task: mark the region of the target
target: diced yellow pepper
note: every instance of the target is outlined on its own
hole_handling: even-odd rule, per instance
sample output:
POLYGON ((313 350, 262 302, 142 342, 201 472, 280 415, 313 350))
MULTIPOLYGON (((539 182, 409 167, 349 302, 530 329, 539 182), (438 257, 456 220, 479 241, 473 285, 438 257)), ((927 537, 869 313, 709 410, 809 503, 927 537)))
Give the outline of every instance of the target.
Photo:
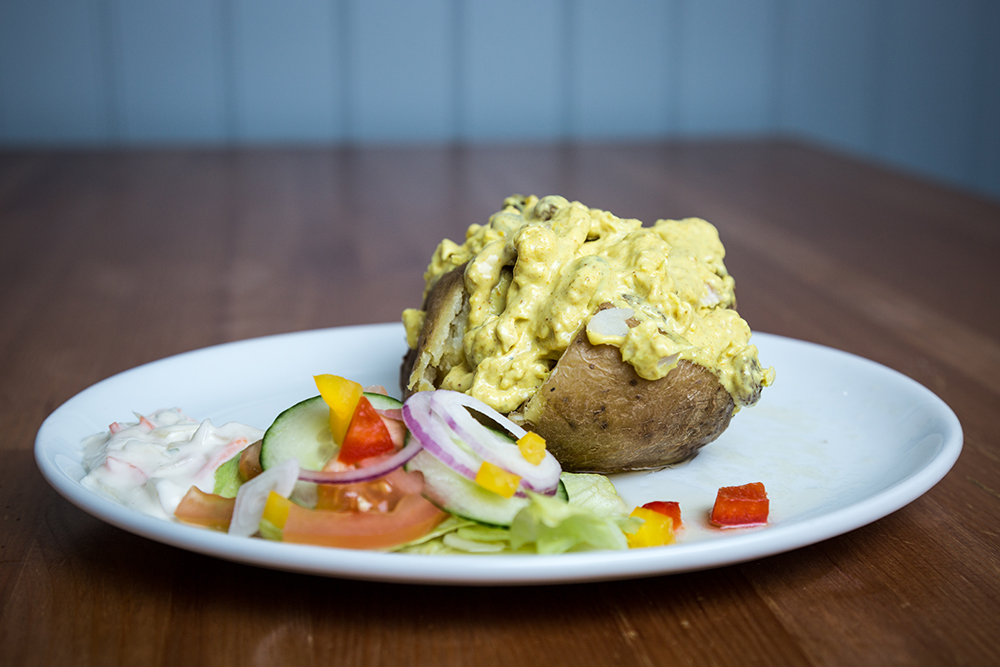
POLYGON ((479 485, 497 494, 506 498, 512 497, 515 493, 517 489, 521 478, 485 460, 477 473, 475 480, 479 485))
POLYGON ((523 457, 528 461, 534 465, 539 465, 544 459, 546 451, 546 443, 544 439, 536 433, 529 431, 526 435, 517 440, 517 445, 523 457))
POLYGON ((637 507, 629 516, 642 518, 646 522, 634 533, 626 536, 630 548, 661 546, 674 542, 674 534, 673 519, 653 510, 637 507))
POLYGON ((359 400, 363 393, 363 388, 360 384, 335 375, 327 374, 314 376, 315 383, 325 403, 330 407, 330 427, 334 442, 338 445, 342 444, 359 400))
POLYGON ((285 498, 273 491, 271 491, 268 497, 263 514, 263 518, 279 529, 283 529, 288 517, 290 511, 291 501, 285 498))

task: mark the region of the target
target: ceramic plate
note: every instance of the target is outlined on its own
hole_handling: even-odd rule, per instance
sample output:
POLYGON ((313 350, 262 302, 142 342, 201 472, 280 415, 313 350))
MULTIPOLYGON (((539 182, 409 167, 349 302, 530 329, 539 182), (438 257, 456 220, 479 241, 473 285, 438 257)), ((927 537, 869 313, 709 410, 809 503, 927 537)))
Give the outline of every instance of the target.
POLYGON ((352 551, 239 538, 142 515, 82 486, 82 438, 107 429, 107 424, 166 407, 179 407, 196 419, 210 418, 217 425, 234 420, 265 429, 284 408, 316 393, 311 375, 328 371, 368 384, 397 388, 399 363, 406 347, 401 324, 384 324, 302 332, 242 341, 194 351, 147 364, 104 380, 76 395, 50 415, 37 434, 35 452, 40 470, 56 490, 81 509, 117 527, 160 542, 225 559, 284 570, 339 577, 398 582, 477 585, 558 583, 620 579, 704 569, 773 555, 836 536, 884 517, 922 495, 946 474, 960 454, 963 433, 955 414, 937 396, 908 377, 871 361, 822 346, 766 334, 754 335, 762 362, 777 369, 777 383, 764 390, 759 405, 739 412, 726 432, 691 461, 662 471, 611 476, 629 506, 656 500, 679 500, 685 524, 673 546, 625 551, 538 556, 432 556, 352 551), (763 528, 719 530, 709 527, 707 517, 719 487, 763 481, 770 497, 770 523, 763 528))

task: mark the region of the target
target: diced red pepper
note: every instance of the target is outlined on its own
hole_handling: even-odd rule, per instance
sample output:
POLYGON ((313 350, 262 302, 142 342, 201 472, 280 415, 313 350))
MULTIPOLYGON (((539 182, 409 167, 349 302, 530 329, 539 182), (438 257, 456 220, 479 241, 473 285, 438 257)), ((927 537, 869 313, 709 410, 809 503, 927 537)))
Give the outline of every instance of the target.
POLYGON ((674 501, 653 501, 642 505, 643 508, 652 510, 671 518, 673 522, 673 528, 676 530, 682 526, 680 506, 678 502, 674 501))
POLYGON ((365 459, 391 452, 395 449, 389 430, 366 398, 361 396, 349 425, 337 459, 342 464, 354 464, 365 459))
POLYGON ((769 511, 769 502, 763 483, 756 482, 738 486, 720 488, 711 515, 711 522, 715 525, 723 528, 762 525, 767 523, 769 511))

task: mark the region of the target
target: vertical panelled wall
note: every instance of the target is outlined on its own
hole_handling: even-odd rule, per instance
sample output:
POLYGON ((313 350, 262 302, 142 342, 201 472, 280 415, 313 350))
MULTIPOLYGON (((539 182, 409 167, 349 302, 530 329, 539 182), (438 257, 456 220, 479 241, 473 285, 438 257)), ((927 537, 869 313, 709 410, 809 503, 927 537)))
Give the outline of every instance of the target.
POLYGON ((787 133, 806 137, 1000 197, 1000 4, 994 0, 287 0, 0 0, 0 142, 4 145, 118 145, 234 143, 370 143, 649 138, 787 133))

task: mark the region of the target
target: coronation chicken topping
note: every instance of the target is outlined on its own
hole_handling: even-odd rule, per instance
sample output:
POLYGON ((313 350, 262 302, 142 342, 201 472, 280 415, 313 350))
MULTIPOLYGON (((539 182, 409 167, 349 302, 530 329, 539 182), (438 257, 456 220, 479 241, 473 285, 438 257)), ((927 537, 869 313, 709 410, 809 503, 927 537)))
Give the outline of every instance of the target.
MULTIPOLYGON (((773 382, 774 370, 761 368, 748 324, 735 312, 734 281, 723 264, 724 250, 715 227, 702 219, 659 220, 651 227, 558 197, 512 196, 486 225, 471 225, 461 246, 445 238, 439 245, 425 275, 425 297, 442 275, 465 264, 464 283, 469 300, 460 358, 451 360, 438 386, 468 393, 504 413, 514 412, 538 390, 573 339, 600 307, 628 309, 628 328, 607 332, 587 327, 590 344, 613 344, 641 378, 655 380, 664 377, 682 358, 709 369, 732 396, 737 406, 753 403, 760 388, 773 382)), ((410 308, 403 315, 409 346, 415 348, 426 313, 410 308)), ((421 380, 413 375, 410 389, 424 389, 421 380)))

